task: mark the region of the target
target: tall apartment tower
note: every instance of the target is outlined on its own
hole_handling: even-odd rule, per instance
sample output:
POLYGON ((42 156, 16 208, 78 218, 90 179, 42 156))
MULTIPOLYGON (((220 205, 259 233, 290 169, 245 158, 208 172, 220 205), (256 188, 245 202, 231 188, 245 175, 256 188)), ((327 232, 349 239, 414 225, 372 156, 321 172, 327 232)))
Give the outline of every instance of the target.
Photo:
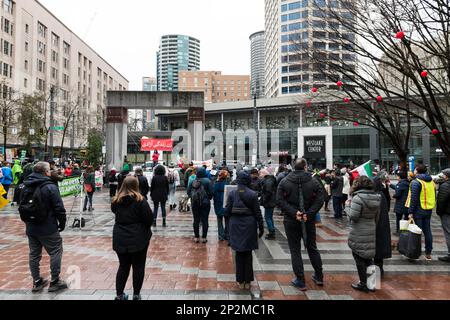
POLYGON ((255 33, 250 36, 251 46, 251 93, 252 97, 263 98, 265 97, 265 68, 264 70, 265 62, 265 35, 264 31, 260 31, 255 33))
POLYGON ((165 35, 161 38, 159 50, 157 53, 157 87, 158 91, 178 91, 178 76, 180 71, 194 71, 200 69, 200 41, 197 39, 189 36, 181 35, 165 35))
MULTIPOLYGON (((339 61, 356 68, 356 57, 348 51, 346 45, 336 42, 337 33, 332 31, 339 27, 337 22, 327 16, 326 11, 330 7, 334 12, 338 10, 344 17, 353 18, 342 6, 343 1, 335 0, 265 0, 265 25, 266 29, 265 40, 265 75, 266 97, 270 98, 284 95, 304 93, 310 92, 312 87, 325 87, 332 88, 336 87, 336 79, 331 79, 324 73, 323 64, 318 62, 318 60, 324 61, 328 59, 339 61), (310 58, 314 56, 320 59, 310 58)), ((348 39, 354 41, 356 35, 348 33, 343 35, 348 39)))

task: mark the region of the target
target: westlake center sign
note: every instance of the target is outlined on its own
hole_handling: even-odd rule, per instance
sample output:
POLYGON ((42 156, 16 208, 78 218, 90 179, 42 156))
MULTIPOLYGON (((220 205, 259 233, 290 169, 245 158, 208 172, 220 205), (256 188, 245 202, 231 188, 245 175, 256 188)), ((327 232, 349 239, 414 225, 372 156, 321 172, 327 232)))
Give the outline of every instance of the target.
POLYGON ((306 158, 317 159, 321 159, 326 158, 326 136, 308 136, 304 138, 305 145, 304 150, 305 156, 306 158))

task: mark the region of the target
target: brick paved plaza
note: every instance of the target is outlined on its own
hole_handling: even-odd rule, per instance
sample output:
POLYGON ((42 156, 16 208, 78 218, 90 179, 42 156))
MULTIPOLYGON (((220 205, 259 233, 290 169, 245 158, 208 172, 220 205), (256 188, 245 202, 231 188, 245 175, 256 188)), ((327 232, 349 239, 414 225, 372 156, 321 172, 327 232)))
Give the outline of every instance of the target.
MULTIPOLYGON (((260 250, 256 252, 254 261, 256 277, 251 293, 239 291, 235 283, 232 252, 226 243, 218 242, 215 216, 212 209, 210 219, 211 225, 208 244, 194 244, 192 240, 192 225, 191 214, 174 212, 169 213, 167 229, 155 228, 148 256, 146 274, 142 293, 143 299, 154 300, 269 300, 273 299, 296 300, 407 299, 450 299, 450 265, 437 261, 437 256, 447 254, 440 222, 435 217, 432 223, 435 249, 433 262, 427 262, 423 259, 412 264, 395 252, 391 260, 386 261, 386 275, 382 282, 382 289, 372 294, 356 292, 349 285, 357 280, 356 268, 347 243, 347 226, 345 222, 335 222, 331 214, 322 214, 324 227, 318 230, 318 242, 323 258, 326 284, 324 288, 316 287, 310 280, 312 268, 304 251, 308 291, 303 293, 290 286, 292 275, 288 246, 280 216, 276 217, 277 241, 260 240, 260 250)), ((43 294, 31 295, 31 279, 28 266, 28 247, 23 225, 14 207, 8 207, 0 212, 0 299, 38 300, 42 299, 71 300, 112 300, 115 296, 115 277, 118 265, 118 259, 112 249, 111 237, 114 218, 109 209, 109 199, 105 192, 94 197, 95 225, 91 216, 87 216, 86 228, 81 231, 71 228, 74 216, 68 216, 68 226, 63 235, 64 239, 63 278, 71 282, 71 289, 58 295, 43 294)), ((67 197, 65 204, 69 213, 75 202, 74 212, 78 210, 79 200, 67 197)), ((41 269, 43 276, 49 277, 49 259, 44 255, 41 269)), ((128 292, 132 285, 129 281, 127 288, 128 292)))

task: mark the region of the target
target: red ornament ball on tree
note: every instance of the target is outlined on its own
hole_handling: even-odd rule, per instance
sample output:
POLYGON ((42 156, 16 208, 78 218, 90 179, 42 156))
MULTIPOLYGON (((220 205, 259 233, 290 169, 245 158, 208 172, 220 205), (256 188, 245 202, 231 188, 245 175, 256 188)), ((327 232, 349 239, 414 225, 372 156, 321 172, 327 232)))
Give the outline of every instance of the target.
POLYGON ((327 116, 323 113, 320 113, 319 117, 322 119, 323 119, 327 116))
POLYGON ((338 87, 342 87, 343 86, 343 82, 342 81, 338 81, 337 84, 338 87))
POLYGON ((350 101, 350 98, 344 98, 344 102, 347 103, 351 102, 350 101))
POLYGON ((424 78, 428 77, 428 72, 426 71, 422 71, 421 73, 421 77, 424 78))
POLYGON ((396 38, 401 40, 405 38, 405 33, 402 31, 400 31, 396 33, 396 38))
POLYGON ((358 122, 354 122, 354 127, 359 127, 359 123, 358 122))
POLYGON ((311 101, 307 101, 306 105, 308 108, 312 106, 312 102, 311 101))
POLYGON ((432 134, 436 136, 437 135, 440 133, 438 129, 434 129, 433 131, 432 129, 432 134))
POLYGON ((319 92, 318 91, 318 88, 314 88, 316 87, 312 88, 312 92, 315 93, 319 92))
POLYGON ((378 96, 377 98, 377 102, 381 103, 383 101, 383 97, 382 96, 378 96))

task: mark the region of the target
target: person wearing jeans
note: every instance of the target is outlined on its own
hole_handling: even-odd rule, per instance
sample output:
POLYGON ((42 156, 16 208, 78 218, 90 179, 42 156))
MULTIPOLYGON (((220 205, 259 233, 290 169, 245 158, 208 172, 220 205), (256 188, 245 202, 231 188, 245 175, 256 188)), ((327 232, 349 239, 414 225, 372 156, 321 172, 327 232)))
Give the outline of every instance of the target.
POLYGON ((432 261, 433 239, 431 228, 431 217, 436 204, 436 191, 434 183, 431 176, 428 174, 428 170, 426 166, 420 163, 415 170, 416 179, 411 182, 411 186, 406 205, 408 208, 409 218, 413 218, 419 228, 421 228, 423 232, 425 240, 425 259, 428 261, 432 261))
POLYGON ((45 210, 47 214, 47 219, 40 223, 26 222, 26 232, 29 244, 29 265, 33 281, 33 293, 41 292, 48 284, 48 280, 43 279, 40 274, 40 264, 42 257, 42 250, 44 247, 50 258, 51 279, 49 292, 54 292, 66 289, 68 288, 67 284, 60 278, 62 258, 63 256, 63 240, 60 233, 64 231, 66 224, 66 211, 57 185, 51 179, 50 164, 45 162, 38 162, 33 169, 33 173, 24 181, 25 187, 23 191, 24 197, 39 188, 41 189, 41 202, 38 206, 40 210, 45 210))
POLYGON ((86 196, 84 202, 83 212, 84 211, 93 211, 93 197, 95 190, 96 186, 95 185, 95 172, 93 167, 89 166, 86 170, 86 171, 83 175, 84 181, 84 185, 86 196))
POLYGON ((214 205, 215 213, 217 217, 218 227, 218 235, 219 241, 225 241, 227 237, 226 236, 225 228, 224 205, 224 195, 225 187, 229 184, 228 179, 229 175, 227 170, 220 171, 218 179, 214 185, 214 205))
POLYGON ((162 214, 163 220, 163 228, 167 227, 166 219, 167 215, 166 210, 166 204, 168 200, 169 188, 169 181, 166 175, 166 170, 164 166, 158 165, 154 170, 154 175, 151 182, 151 197, 154 203, 154 211, 153 226, 156 227, 157 223, 157 219, 159 207, 161 207, 162 214))
POLYGON ((446 256, 439 257, 439 261, 444 262, 450 262, 450 169, 443 170, 444 179, 445 181, 440 185, 439 192, 437 202, 437 212, 438 216, 440 216, 445 237, 448 250, 448 255, 446 256))
POLYGON ((206 244, 209 226, 208 220, 211 207, 211 201, 214 195, 213 188, 211 182, 207 177, 207 173, 205 168, 201 167, 197 169, 197 172, 195 178, 188 186, 187 193, 189 197, 192 201, 193 222, 194 236, 194 242, 199 244, 200 240, 200 235, 199 226, 201 221, 203 230, 202 237, 202 243, 206 244), (198 195, 199 193, 203 195, 202 200, 198 199, 200 203, 198 203, 193 199, 193 195, 198 195), (196 185, 200 185, 200 188, 196 189, 196 185), (196 182, 194 185, 194 180, 196 182))
POLYGON ((261 184, 260 190, 261 192, 261 206, 263 206, 265 210, 265 214, 264 215, 267 226, 269 232, 267 236, 266 235, 266 240, 276 240, 276 232, 273 217, 274 209, 276 205, 276 194, 277 190, 276 183, 276 179, 272 174, 271 176, 267 170, 261 170, 260 174, 261 184))

